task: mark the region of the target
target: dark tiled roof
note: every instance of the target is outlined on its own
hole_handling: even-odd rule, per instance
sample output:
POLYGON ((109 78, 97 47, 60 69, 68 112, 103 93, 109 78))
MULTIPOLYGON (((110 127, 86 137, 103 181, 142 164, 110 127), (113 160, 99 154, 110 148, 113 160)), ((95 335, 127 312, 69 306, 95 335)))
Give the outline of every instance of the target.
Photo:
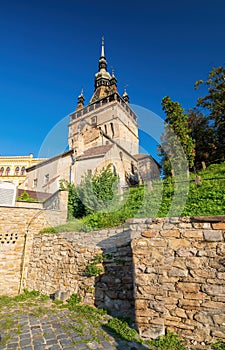
POLYGON ((161 167, 161 165, 155 160, 157 159, 154 159, 151 155, 147 154, 137 154, 133 156, 137 161, 141 161, 142 160, 148 158, 155 162, 160 169, 161 167))
POLYGON ((147 154, 136 154, 135 156, 134 154, 134 158, 137 160, 140 160, 145 158, 149 158, 150 156, 147 154))
POLYGON ((76 160, 81 160, 94 157, 100 157, 105 155, 113 146, 113 144, 109 144, 109 145, 98 146, 90 148, 84 151, 84 153, 76 158, 76 160))

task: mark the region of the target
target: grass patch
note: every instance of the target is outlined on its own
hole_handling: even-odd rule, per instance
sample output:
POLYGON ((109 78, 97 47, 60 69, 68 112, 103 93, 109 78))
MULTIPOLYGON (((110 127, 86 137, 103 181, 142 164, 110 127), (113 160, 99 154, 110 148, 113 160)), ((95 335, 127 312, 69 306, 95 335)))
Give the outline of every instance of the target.
POLYGON ((45 228, 41 230, 40 229, 40 233, 51 233, 66 232, 83 231, 85 231, 85 226, 82 220, 75 219, 71 219, 73 220, 70 220, 65 224, 54 227, 45 228))
POLYGON ((97 211, 78 219, 69 220, 65 225, 61 225, 53 228, 46 228, 39 232, 46 233, 68 232, 77 231, 83 231, 87 232, 99 229, 124 225, 126 219, 133 217, 167 217, 172 203, 173 202, 173 216, 202 216, 225 215, 225 162, 219 164, 214 164, 203 170, 198 173, 201 178, 201 183, 197 186, 195 182, 196 174, 190 173, 189 183, 179 178, 168 178, 164 180, 156 180, 152 182, 152 190, 150 191, 144 186, 131 188, 123 194, 123 201, 112 212, 102 211, 97 211), (180 197, 185 198, 188 190, 188 194, 186 202, 182 210, 180 206, 180 199, 173 201, 176 186, 179 186, 180 197))
POLYGON ((131 328, 126 321, 123 320, 115 317, 116 318, 112 318, 105 327, 107 329, 114 334, 122 339, 127 341, 131 341, 142 342, 140 338, 138 338, 138 334, 136 330, 131 328))

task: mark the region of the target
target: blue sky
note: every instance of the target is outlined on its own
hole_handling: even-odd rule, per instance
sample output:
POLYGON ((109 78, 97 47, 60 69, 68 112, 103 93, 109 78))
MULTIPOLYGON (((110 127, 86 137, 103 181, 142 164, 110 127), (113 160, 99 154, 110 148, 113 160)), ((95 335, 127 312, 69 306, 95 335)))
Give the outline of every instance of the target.
MULTIPOLYGON (((153 1, 149 0, 129 1, 108 1, 42 0, 36 1, 12 0, 10 1, 0 1, 0 113, 1 121, 0 134, 1 142, 0 155, 26 155, 32 152, 37 157, 42 144, 50 130, 66 116, 75 109, 78 96, 83 86, 87 104, 93 94, 94 76, 98 67, 98 59, 100 54, 101 36, 105 37, 106 55, 109 71, 113 66, 117 78, 119 91, 123 93, 123 87, 127 84, 131 103, 147 108, 162 117, 161 99, 168 94, 172 99, 180 102, 185 109, 193 107, 198 96, 206 94, 204 90, 194 91, 194 82, 199 79, 205 79, 213 66, 223 65, 225 61, 225 47, 224 43, 225 33, 225 0, 153 1)), ((66 134, 62 130, 62 135, 57 134, 57 138, 65 138, 66 134)), ((150 151, 155 156, 155 148, 150 151)), ((147 119, 146 126, 151 127, 147 119)))

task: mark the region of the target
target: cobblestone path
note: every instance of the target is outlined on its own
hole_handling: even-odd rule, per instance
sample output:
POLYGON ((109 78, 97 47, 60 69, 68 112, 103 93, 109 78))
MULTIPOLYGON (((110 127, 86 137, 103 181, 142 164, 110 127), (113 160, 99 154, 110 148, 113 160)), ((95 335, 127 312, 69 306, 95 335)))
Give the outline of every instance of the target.
POLYGON ((16 309, 6 309, 0 312, 0 350, 71 350, 75 349, 80 350, 144 350, 149 348, 136 342, 128 342, 121 339, 117 338, 104 327, 107 322, 107 314, 101 325, 97 322, 88 322, 80 316, 78 318, 75 313, 66 309, 45 309, 36 306, 32 312, 27 305, 24 305, 24 310, 21 306, 16 309))

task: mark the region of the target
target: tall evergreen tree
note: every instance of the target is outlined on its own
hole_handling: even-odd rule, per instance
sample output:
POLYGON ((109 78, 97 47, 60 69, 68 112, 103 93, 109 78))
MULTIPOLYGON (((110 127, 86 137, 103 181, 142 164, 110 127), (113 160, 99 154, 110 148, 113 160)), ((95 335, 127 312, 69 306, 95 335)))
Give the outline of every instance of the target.
POLYGON ((203 85, 207 87, 208 91, 207 95, 199 98, 197 102, 197 106, 201 107, 207 111, 207 115, 208 119, 213 127, 214 127, 216 143, 215 146, 216 147, 215 154, 215 161, 221 161, 225 159, 225 67, 220 66, 211 70, 206 81, 200 80, 195 83, 195 87, 197 90, 200 85, 203 85))
POLYGON ((188 125, 191 131, 190 135, 195 142, 195 165, 196 169, 202 169, 202 161, 209 165, 215 158, 216 147, 215 146, 215 135, 213 126, 209 123, 208 119, 204 114, 200 112, 198 108, 194 108, 187 111, 188 117, 188 125))
POLYGON ((162 99, 162 109, 166 112, 165 126, 165 130, 161 138, 161 146, 159 147, 160 155, 162 158, 164 173, 167 176, 173 174, 177 175, 181 172, 186 168, 190 168, 194 166, 195 149, 195 145, 193 140, 190 134, 191 131, 188 126, 188 116, 184 112, 184 110, 178 102, 173 102, 169 96, 167 96, 162 99))

